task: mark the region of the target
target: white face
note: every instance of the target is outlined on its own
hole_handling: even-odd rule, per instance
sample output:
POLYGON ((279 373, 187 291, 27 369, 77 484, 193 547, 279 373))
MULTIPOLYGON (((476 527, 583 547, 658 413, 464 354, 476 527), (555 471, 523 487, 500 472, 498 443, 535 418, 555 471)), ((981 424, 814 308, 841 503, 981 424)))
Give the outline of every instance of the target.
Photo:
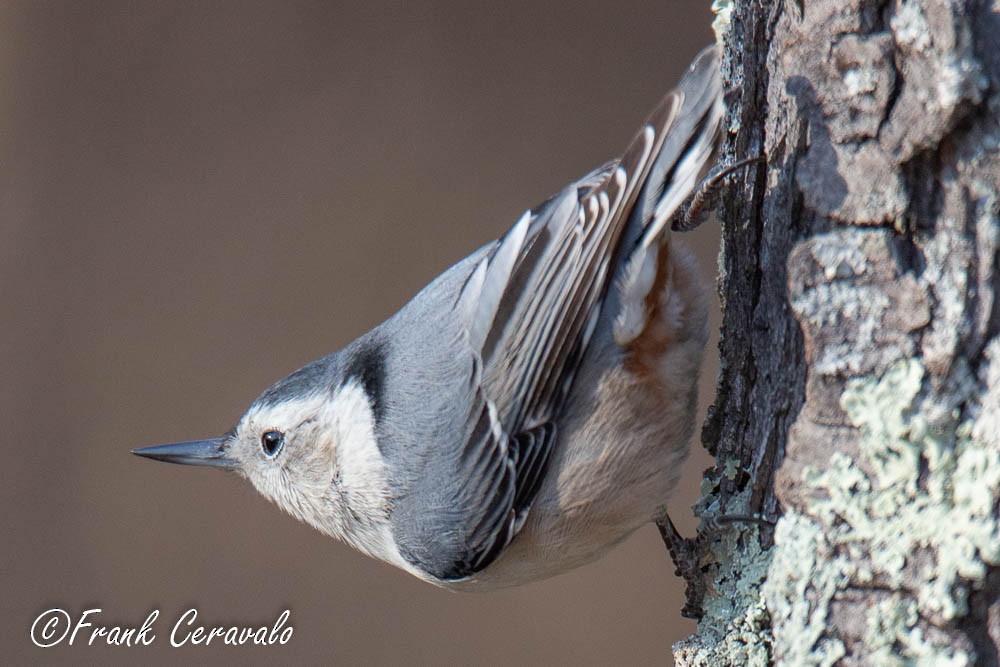
POLYGON ((270 405, 254 405, 241 420, 225 454, 238 462, 239 470, 260 493, 297 518, 372 555, 393 562, 395 555, 386 553, 390 499, 386 467, 375 441, 373 413, 365 392, 358 383, 351 381, 332 393, 325 392, 270 405))
POLYGON ((235 435, 227 447, 227 456, 237 461, 239 472, 249 479, 259 492, 296 517, 328 532, 324 527, 316 524, 317 519, 325 515, 324 508, 328 506, 335 488, 337 465, 335 434, 322 427, 322 419, 329 397, 320 393, 306 398, 272 405, 253 405, 236 427, 235 435))

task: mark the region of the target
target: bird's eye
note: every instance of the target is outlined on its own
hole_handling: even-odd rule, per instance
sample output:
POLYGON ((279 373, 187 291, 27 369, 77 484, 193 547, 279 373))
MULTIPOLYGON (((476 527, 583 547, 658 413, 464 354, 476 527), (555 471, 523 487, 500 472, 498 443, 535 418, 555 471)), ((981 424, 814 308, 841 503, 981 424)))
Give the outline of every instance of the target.
POLYGON ((279 452, 283 445, 284 441, 284 434, 276 430, 270 430, 263 433, 261 437, 261 445, 265 455, 269 458, 273 458, 279 452))

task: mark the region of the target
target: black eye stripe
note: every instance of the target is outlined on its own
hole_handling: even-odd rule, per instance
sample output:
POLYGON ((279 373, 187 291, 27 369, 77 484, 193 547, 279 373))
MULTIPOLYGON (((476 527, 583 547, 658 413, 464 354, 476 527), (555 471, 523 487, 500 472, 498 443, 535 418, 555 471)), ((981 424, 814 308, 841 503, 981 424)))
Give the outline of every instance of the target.
POLYGON ((261 436, 261 445, 264 452, 267 457, 272 458, 279 452, 283 445, 284 441, 284 434, 276 430, 270 430, 264 432, 261 436))

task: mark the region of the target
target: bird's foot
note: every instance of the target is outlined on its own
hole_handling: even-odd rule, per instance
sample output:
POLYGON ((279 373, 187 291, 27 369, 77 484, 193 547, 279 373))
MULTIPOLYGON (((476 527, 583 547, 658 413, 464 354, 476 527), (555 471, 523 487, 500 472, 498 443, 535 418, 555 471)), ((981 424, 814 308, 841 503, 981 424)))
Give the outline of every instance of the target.
POLYGON ((705 222, 716 207, 727 177, 736 172, 750 165, 765 162, 766 158, 762 154, 744 159, 727 166, 717 165, 710 170, 708 174, 695 191, 684 202, 677 210, 671 222, 671 230, 679 232, 684 232, 693 230, 705 222))
POLYGON ((776 521, 776 517, 768 517, 758 514, 736 514, 711 517, 704 520, 695 537, 686 539, 680 535, 666 511, 655 522, 675 566, 675 574, 683 578, 686 585, 685 595, 686 601, 681 613, 685 618, 700 620, 704 613, 703 603, 706 594, 705 573, 708 565, 702 562, 708 546, 722 531, 727 524, 750 522, 764 525, 768 524, 773 525, 776 521))

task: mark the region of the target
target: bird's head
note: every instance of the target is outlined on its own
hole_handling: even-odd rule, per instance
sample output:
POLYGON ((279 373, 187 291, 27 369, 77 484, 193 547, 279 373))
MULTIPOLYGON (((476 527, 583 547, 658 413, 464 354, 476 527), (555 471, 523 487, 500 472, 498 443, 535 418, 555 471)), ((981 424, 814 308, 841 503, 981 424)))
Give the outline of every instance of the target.
POLYGON ((326 533, 344 540, 369 553, 375 548, 373 534, 386 525, 390 502, 386 467, 376 442, 375 419, 371 400, 362 382, 355 377, 341 372, 339 360, 333 355, 314 362, 276 383, 255 400, 234 428, 220 438, 166 444, 133 450, 135 455, 170 463, 213 467, 236 472, 250 481, 258 491, 287 512, 326 533))

